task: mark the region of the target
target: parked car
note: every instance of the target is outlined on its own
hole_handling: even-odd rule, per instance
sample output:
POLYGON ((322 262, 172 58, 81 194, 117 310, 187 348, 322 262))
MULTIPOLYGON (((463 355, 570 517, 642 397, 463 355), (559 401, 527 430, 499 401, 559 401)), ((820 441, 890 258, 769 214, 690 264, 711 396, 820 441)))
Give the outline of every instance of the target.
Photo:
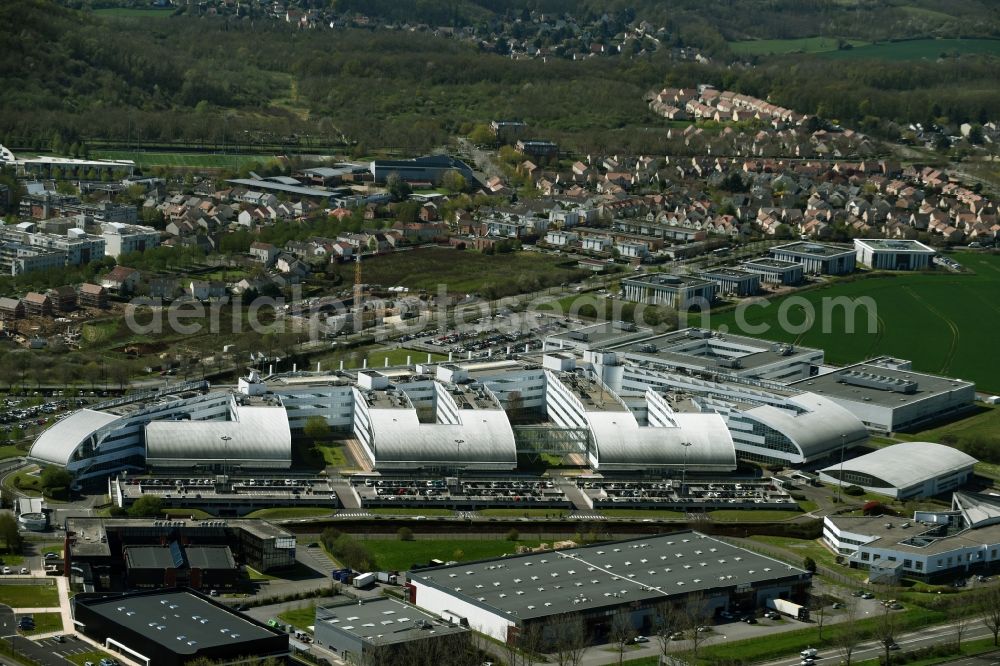
POLYGON ((649 642, 649 638, 645 637, 646 636, 638 635, 640 636, 636 636, 633 640, 634 643, 647 643, 649 642))
POLYGON ((9 575, 13 572, 12 571, 11 567, 7 566, 4 566, 1 571, 3 575, 9 575))
POLYGON ((26 567, 21 567, 19 571, 21 575, 26 575, 30 573, 29 569, 26 567))

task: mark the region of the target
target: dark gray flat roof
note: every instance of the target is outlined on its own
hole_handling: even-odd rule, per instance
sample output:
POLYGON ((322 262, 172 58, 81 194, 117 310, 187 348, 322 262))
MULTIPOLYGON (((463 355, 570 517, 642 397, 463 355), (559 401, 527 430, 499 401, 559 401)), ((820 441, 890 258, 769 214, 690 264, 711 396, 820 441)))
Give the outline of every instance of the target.
POLYGON ((963 380, 889 368, 879 365, 861 363, 841 368, 828 373, 793 382, 789 386, 799 390, 842 399, 875 404, 880 406, 896 408, 926 399, 931 396, 969 387, 974 384, 963 380), (843 381, 850 373, 860 373, 868 376, 916 383, 917 387, 913 393, 906 393, 884 389, 867 387, 856 382, 847 383, 843 381))
POLYGON ((391 598, 384 597, 365 600, 362 604, 350 601, 332 606, 317 607, 316 625, 327 624, 342 632, 355 636, 373 644, 382 645, 405 642, 435 636, 465 633, 467 628, 451 624, 416 607, 391 598))
POLYGON ((329 198, 343 193, 343 190, 333 191, 295 185, 284 184, 272 181, 249 179, 231 179, 226 182, 256 190, 267 191, 274 191, 310 197, 320 197, 329 198))
POLYGON ((146 569, 164 569, 177 568, 170 550, 167 546, 130 546, 125 549, 125 555, 126 563, 129 568, 146 569))
POLYGON ((792 242, 785 245, 771 247, 771 253, 780 251, 806 257, 813 257, 828 258, 846 254, 854 254, 854 249, 841 246, 832 245, 808 241, 792 242))
POLYGON ((188 591, 174 590, 165 592, 145 593, 100 599, 75 600, 77 604, 82 604, 111 621, 145 636, 175 653, 192 654, 207 647, 229 646, 241 642, 272 637, 279 633, 188 591))
POLYGON ((526 554, 407 573, 410 580, 428 585, 495 613, 522 619, 535 618, 570 611, 588 611, 630 603, 679 597, 695 592, 762 584, 791 578, 806 579, 810 576, 805 570, 693 531, 685 531, 671 534, 541 553, 526 554))
POLYGON ((223 546, 190 546, 184 549, 187 561, 190 568, 211 569, 233 569, 235 566, 235 561, 228 546, 223 546))

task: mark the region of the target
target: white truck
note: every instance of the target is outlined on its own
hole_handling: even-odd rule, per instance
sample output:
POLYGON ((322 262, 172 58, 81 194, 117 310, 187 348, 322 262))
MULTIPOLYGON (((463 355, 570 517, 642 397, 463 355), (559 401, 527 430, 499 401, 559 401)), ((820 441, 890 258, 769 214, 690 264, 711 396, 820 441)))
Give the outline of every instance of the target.
POLYGON ((353 580, 353 586, 359 589, 366 588, 374 584, 376 580, 376 574, 369 572, 358 574, 353 580))
POLYGON ((766 603, 767 607, 779 613, 801 621, 809 621, 809 609, 803 606, 784 599, 776 598, 768 599, 766 603))

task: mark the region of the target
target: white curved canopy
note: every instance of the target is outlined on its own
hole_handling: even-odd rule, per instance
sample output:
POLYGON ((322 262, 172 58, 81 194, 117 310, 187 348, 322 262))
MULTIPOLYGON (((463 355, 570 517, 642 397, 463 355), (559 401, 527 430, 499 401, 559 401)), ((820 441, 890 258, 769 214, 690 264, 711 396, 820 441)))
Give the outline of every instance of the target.
POLYGON ((108 426, 122 417, 90 409, 81 409, 58 421, 39 435, 29 451, 29 457, 40 461, 66 467, 72 459, 74 452, 86 441, 102 428, 108 426))
POLYGON ((517 461, 514 433, 503 410, 469 410, 462 412, 462 424, 420 423, 414 409, 372 409, 369 414, 374 435, 375 460, 376 468, 401 464, 423 465, 446 464, 513 469, 517 461))
MULTIPOLYGON (((941 444, 925 442, 904 442, 885 447, 868 454, 844 461, 843 468, 845 475, 850 473, 867 475, 888 484, 880 487, 903 489, 970 467, 979 461, 975 458, 955 448, 941 444)), ((834 478, 839 478, 841 465, 837 464, 825 468, 820 472, 834 478)))
POLYGON ((736 468, 736 454, 733 440, 723 418, 716 414, 675 413, 671 415, 678 427, 640 426, 632 413, 627 411, 587 412, 597 454, 598 468, 603 469, 615 468, 636 469, 651 467, 685 467, 692 471, 730 471, 736 468), (682 443, 690 443, 686 448, 682 443))
POLYGON ((196 464, 211 464, 268 465, 288 467, 291 461, 291 436, 286 411, 280 407, 236 406, 234 421, 157 421, 148 424, 145 429, 147 462, 154 466, 184 466, 196 464))
POLYGON ((803 393, 790 398, 789 402, 802 408, 801 412, 764 405, 745 410, 745 415, 785 435, 800 449, 804 460, 814 460, 839 450, 842 445, 853 446, 868 440, 868 432, 859 418, 830 399, 811 393, 803 393))

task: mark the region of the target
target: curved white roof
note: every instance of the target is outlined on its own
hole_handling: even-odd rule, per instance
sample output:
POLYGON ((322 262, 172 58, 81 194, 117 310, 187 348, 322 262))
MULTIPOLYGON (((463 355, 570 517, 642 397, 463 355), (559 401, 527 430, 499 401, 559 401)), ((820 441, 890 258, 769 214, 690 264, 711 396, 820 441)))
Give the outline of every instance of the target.
POLYGON ((716 414, 672 413, 671 418, 677 423, 677 427, 640 426, 630 411, 592 411, 587 414, 597 454, 598 469, 618 468, 632 469, 669 466, 680 468, 685 465, 685 448, 687 448, 686 468, 693 471, 730 471, 736 468, 736 454, 733 440, 722 416, 716 414), (690 442, 692 446, 684 447, 683 442, 690 442))
POLYGON ((183 465, 186 461, 192 463, 217 464, 232 461, 239 464, 268 464, 288 466, 291 460, 291 435, 286 411, 280 407, 236 406, 234 421, 157 421, 149 423, 145 428, 147 462, 152 465, 183 465), (222 439, 223 435, 232 438, 226 444, 222 439))
POLYGON ((414 409, 372 409, 369 413, 374 439, 375 466, 382 467, 395 465, 454 464, 481 467, 500 467, 513 470, 517 461, 514 435, 507 416, 502 410, 480 409, 463 411, 461 424, 420 423, 414 409))
POLYGON ((33 444, 28 454, 30 458, 65 467, 69 464, 75 451, 97 431, 122 418, 115 415, 88 409, 81 409, 58 421, 39 435, 33 444))
POLYGON ((784 434, 800 449, 804 461, 820 458, 834 451, 839 451, 843 441, 846 445, 854 445, 868 440, 868 432, 861 420, 851 412, 828 398, 812 393, 803 393, 789 398, 789 402, 800 407, 805 411, 797 412, 768 405, 758 406, 744 411, 745 415, 784 434))
MULTIPOLYGON (((868 475, 885 482, 888 487, 903 489, 974 465, 978 460, 959 450, 949 446, 926 442, 904 442, 879 449, 870 453, 844 462, 843 467, 844 471, 868 475)), ((839 477, 840 464, 835 464, 820 471, 835 478, 839 477)))

